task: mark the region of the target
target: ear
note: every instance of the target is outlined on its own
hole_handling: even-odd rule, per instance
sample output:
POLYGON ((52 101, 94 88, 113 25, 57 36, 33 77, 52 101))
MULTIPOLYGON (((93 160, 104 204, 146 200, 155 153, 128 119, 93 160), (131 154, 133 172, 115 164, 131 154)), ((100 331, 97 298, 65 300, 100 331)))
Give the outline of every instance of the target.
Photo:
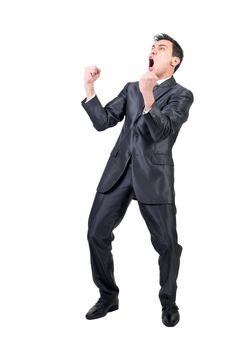
POLYGON ((180 58, 175 56, 172 58, 171 65, 172 66, 175 68, 180 62, 180 58))

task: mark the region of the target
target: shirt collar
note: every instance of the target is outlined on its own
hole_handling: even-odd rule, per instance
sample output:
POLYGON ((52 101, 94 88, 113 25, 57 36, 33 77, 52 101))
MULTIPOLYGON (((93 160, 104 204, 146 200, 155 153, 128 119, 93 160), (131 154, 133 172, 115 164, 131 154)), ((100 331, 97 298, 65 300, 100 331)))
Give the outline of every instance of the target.
POLYGON ((171 76, 168 77, 163 79, 161 79, 157 80, 157 85, 159 85, 165 81, 171 78, 171 76))

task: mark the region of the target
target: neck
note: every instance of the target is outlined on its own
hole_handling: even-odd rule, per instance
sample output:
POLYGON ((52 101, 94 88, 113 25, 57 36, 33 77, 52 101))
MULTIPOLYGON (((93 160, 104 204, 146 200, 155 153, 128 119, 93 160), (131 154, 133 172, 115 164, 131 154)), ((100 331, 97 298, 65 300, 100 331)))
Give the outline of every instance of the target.
POLYGON ((170 70, 171 71, 168 71, 164 73, 163 72, 160 76, 158 75, 159 80, 168 78, 172 76, 174 72, 170 70))

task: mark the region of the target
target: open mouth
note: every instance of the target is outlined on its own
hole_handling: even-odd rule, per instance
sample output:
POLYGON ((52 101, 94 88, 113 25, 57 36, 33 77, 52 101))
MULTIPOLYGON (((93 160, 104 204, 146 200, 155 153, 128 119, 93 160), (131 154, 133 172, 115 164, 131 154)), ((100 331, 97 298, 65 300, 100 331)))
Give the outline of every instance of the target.
POLYGON ((152 68, 154 64, 154 60, 151 58, 149 58, 149 68, 152 68))

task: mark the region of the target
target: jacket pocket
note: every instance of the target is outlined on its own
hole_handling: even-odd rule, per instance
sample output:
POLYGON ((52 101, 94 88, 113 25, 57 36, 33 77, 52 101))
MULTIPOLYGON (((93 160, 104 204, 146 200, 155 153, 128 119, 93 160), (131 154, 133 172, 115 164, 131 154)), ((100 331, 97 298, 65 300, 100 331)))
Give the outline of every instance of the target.
POLYGON ((151 155, 151 161, 153 164, 160 165, 167 165, 174 166, 174 163, 171 155, 169 154, 153 153, 151 155))

